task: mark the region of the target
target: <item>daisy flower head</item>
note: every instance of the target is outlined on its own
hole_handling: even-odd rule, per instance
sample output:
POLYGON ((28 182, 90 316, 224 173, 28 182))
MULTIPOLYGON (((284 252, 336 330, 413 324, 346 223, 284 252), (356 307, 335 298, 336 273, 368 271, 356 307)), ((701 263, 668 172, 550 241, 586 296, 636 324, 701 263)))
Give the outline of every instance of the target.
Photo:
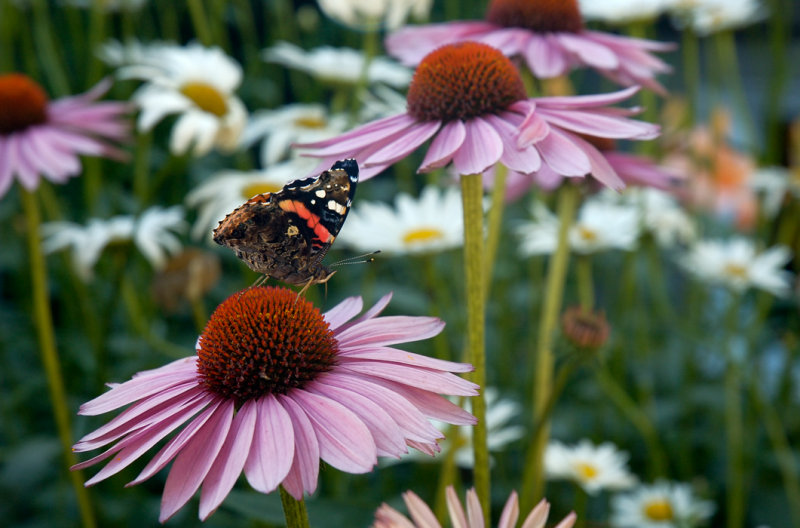
POLYGON ((109 219, 92 218, 84 225, 66 221, 59 221, 43 224, 41 229, 43 237, 43 251, 48 254, 67 249, 71 250, 73 266, 79 277, 86 281, 92 278, 94 268, 102 253, 109 245, 119 242, 132 242, 152 266, 158 270, 164 267, 169 255, 175 255, 181 251, 182 245, 177 235, 182 233, 187 229, 183 209, 178 206, 167 208, 155 206, 148 209, 138 218, 127 215, 116 216, 109 219))
MULTIPOLYGON (((440 527, 435 515, 428 505, 412 491, 407 491, 402 495, 410 516, 411 520, 385 503, 378 508, 372 528, 425 528, 440 527)), ((456 527, 487 527, 475 488, 472 488, 467 492, 465 510, 452 485, 446 488, 446 498, 451 526, 456 527)), ((496 528, 516 528, 519 515, 518 494, 513 490, 504 507, 496 528)), ((523 521, 522 526, 526 528, 544 528, 549 514, 550 504, 543 498, 523 521)), ((575 524, 576 516, 573 511, 553 528, 570 528, 575 524)))
POLYGON ((651 20, 659 16, 675 4, 676 0, 641 0, 634 2, 627 0, 579 0, 580 12, 585 20, 596 20, 611 24, 620 25, 634 22, 651 20))
POLYGON ((432 0, 318 0, 318 6, 325 15, 351 28, 371 30, 383 27, 389 29, 395 29, 404 23, 409 16, 419 19, 427 16, 431 8, 432 0))
POLYGON ((44 90, 32 79, 20 73, 0 74, 0 199, 6 194, 16 178, 26 190, 33 191, 38 187, 42 177, 60 185, 81 172, 80 155, 122 159, 126 154, 115 146, 129 139, 129 126, 123 117, 130 110, 126 104, 118 102, 97 102, 110 88, 110 81, 103 81, 84 94, 62 98, 54 101, 49 100, 44 90))
POLYGON ((199 515, 204 520, 221 504, 242 472, 254 490, 269 494, 280 485, 297 500, 316 489, 321 460, 347 473, 367 473, 377 464, 377 456, 399 457, 411 446, 433 456, 443 434, 429 423, 430 418, 458 425, 475 424, 474 417, 439 394, 476 396, 477 386, 453 374, 471 371, 471 365, 443 361, 399 350, 392 345, 429 338, 440 333, 445 323, 433 317, 378 316, 391 299, 389 294, 361 316, 362 298, 350 297, 323 315, 309 302, 286 288, 252 287, 231 296, 216 309, 196 343, 197 354, 139 374, 80 407, 80 414, 95 415, 131 405, 109 423, 84 437, 73 447, 78 453, 114 444, 100 455, 76 465, 74 469, 84 468, 112 458, 86 485, 96 484, 123 469, 181 426, 130 485, 142 483, 173 461, 164 489, 160 517, 162 523, 184 505, 201 486, 199 515))
POLYGON ((295 158, 290 160, 272 165, 263 170, 245 171, 225 170, 215 174, 190 192, 186 198, 186 204, 193 209, 198 209, 198 215, 190 235, 195 239, 206 237, 211 241, 213 228, 230 212, 255 195, 280 191, 288 183, 311 171, 316 164, 306 158, 295 158))
POLYGON ((697 242, 684 257, 682 261, 683 266, 698 279, 704 281, 725 286, 740 293, 752 287, 763 290, 778 296, 785 296, 790 293, 792 277, 790 272, 783 269, 792 259, 792 252, 785 246, 776 246, 761 252, 757 251, 753 241, 743 237, 736 237, 729 240, 702 240, 697 242))
POLYGON ((590 173, 605 185, 619 189, 625 184, 602 157, 597 149, 578 135, 583 134, 606 138, 651 139, 658 135, 658 126, 628 119, 633 111, 606 106, 624 100, 635 92, 633 88, 605 95, 527 98, 518 70, 500 51, 484 43, 462 42, 444 46, 430 53, 418 66, 408 91, 406 112, 370 122, 342 135, 323 141, 296 145, 301 148, 314 149, 304 155, 321 158, 320 166, 328 166, 335 160, 350 157, 358 159, 362 179, 371 178, 431 139, 419 172, 426 172, 452 164, 458 174, 481 174, 498 162, 513 170, 528 174, 542 170, 550 170, 563 176, 582 177, 590 173))
POLYGON ((339 242, 360 251, 370 251, 378 247, 384 252, 397 255, 441 252, 463 245, 463 221, 461 195, 457 188, 450 188, 443 190, 433 185, 429 185, 423 189, 418 199, 404 193, 397 195, 394 208, 381 202, 361 202, 355 205, 348 218, 348 228, 339 235, 339 242))
MULTIPOLYGON (((336 85, 354 85, 360 81, 366 58, 362 51, 350 48, 337 48, 326 46, 307 51, 289 42, 281 41, 263 51, 263 57, 266 62, 276 63, 294 69, 302 71, 322 81, 336 85)), ((413 74, 407 67, 385 57, 376 57, 370 60, 367 70, 367 82, 371 84, 379 83, 398 88, 407 87, 413 74)))
POLYGON ((544 457, 545 471, 548 477, 552 479, 566 479, 574 482, 590 494, 595 494, 602 490, 613 490, 628 489, 636 483, 636 477, 629 472, 627 465, 628 455, 609 442, 596 446, 588 440, 583 440, 574 446, 569 446, 557 441, 551 441, 546 448, 544 457))
POLYGON ((643 229, 652 234, 658 244, 663 247, 673 247, 679 244, 686 244, 693 241, 697 235, 696 227, 692 218, 682 207, 673 195, 667 192, 653 188, 627 189, 622 195, 614 193, 602 193, 601 197, 613 202, 626 204, 637 209, 640 215, 643 229))
POLYGON ((736 29, 759 22, 767 17, 768 11, 760 0, 676 0, 676 4, 673 8, 674 15, 673 20, 679 28, 689 28, 700 36, 705 36, 722 31, 736 29))
MULTIPOLYGON (((635 207, 610 203, 599 199, 590 199, 583 204, 574 223, 571 227, 568 235, 571 248, 575 253, 585 255, 611 249, 631 250, 635 249, 640 230, 637 211, 635 207)), ((520 224, 516 231, 521 240, 520 251, 525 256, 552 254, 557 246, 559 219, 540 202, 536 202, 532 208, 532 221, 520 224)))
POLYGON ((147 132, 168 115, 179 114, 171 132, 170 151, 175 154, 182 154, 190 151, 194 156, 202 156, 217 147, 225 151, 233 151, 238 145, 239 139, 247 119, 247 110, 235 93, 242 80, 241 66, 217 47, 207 48, 195 42, 186 46, 156 44, 145 48, 129 57, 134 61, 118 70, 119 77, 147 81, 133 94, 133 100, 141 110, 138 120, 138 129, 147 132))
POLYGON ((255 112, 251 117, 240 139, 241 146, 248 148, 261 140, 260 157, 262 166, 266 167, 281 161, 289 154, 292 143, 326 139, 344 131, 348 118, 344 115, 329 115, 325 107, 319 104, 309 104, 295 103, 273 110, 263 110, 255 112))
POLYGON ((611 525, 616 528, 692 528, 703 525, 715 510, 713 502, 696 498, 688 484, 659 481, 654 484, 644 485, 630 492, 614 496, 611 501, 611 525))
POLYGON ((656 74, 672 71, 669 65, 651 53, 673 50, 673 44, 620 36, 596 31, 589 31, 584 28, 577 0, 492 0, 489 4, 485 21, 462 21, 403 28, 387 37, 385 42, 388 52, 407 65, 416 65, 431 51, 443 45, 469 40, 485 43, 500 49, 507 57, 520 57, 537 78, 558 77, 577 67, 591 67, 613 81, 626 86, 642 85, 660 93, 666 92, 655 78, 656 74))

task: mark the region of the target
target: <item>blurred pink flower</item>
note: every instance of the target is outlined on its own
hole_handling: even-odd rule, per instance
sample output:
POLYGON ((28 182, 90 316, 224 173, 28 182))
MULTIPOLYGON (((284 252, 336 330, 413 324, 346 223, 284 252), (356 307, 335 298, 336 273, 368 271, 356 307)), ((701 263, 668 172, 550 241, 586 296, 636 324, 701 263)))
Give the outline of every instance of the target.
MULTIPOLYGON (((421 498, 411 491, 407 491, 402 495, 410 516, 411 520, 385 503, 376 511, 373 528, 441 528, 434 514, 421 498)), ((452 485, 446 488, 446 498, 452 527, 476 527, 485 528, 487 525, 484 519, 480 503, 474 487, 467 492, 467 506, 465 510, 452 485)), ((515 528, 519 517, 518 495, 513 490, 505 505, 496 528, 515 528)), ((549 514, 550 504, 543 498, 525 519, 522 528, 544 528, 549 514)), ((574 512, 568 515, 553 528, 570 528, 575 524, 576 516, 574 512)))
POLYGON ((111 142, 123 142, 129 138, 129 124, 120 118, 130 109, 124 102, 96 102, 110 87, 111 81, 103 81, 84 94, 50 101, 41 87, 28 77, 18 73, 0 74, 0 199, 8 192, 15 176, 26 190, 32 191, 37 188, 42 176, 56 183, 64 183, 67 179, 80 173, 82 164, 77 156, 84 155, 124 158, 126 154, 114 146, 111 142))
POLYGON ((467 40, 482 42, 497 48, 510 57, 520 56, 534 75, 540 78, 550 78, 562 75, 574 68, 584 66, 593 68, 606 77, 622 85, 640 84, 662 94, 666 93, 662 85, 655 80, 655 74, 670 72, 671 67, 651 53, 673 50, 674 44, 620 36, 602 32, 586 30, 583 25, 577 0, 492 0, 487 10, 486 21, 461 21, 403 28, 386 37, 386 46, 389 53, 408 65, 417 65, 426 54, 443 45, 467 40))
POLYGON ((481 174, 499 161, 511 170, 527 174, 548 170, 563 176, 582 177, 591 173, 597 180, 614 189, 624 188, 624 183, 595 147, 579 136, 584 135, 617 139, 650 139, 658 135, 659 126, 628 119, 636 110, 605 107, 631 97, 636 87, 609 94, 584 96, 527 98, 518 72, 511 62, 497 50, 485 44, 467 42, 444 46, 429 54, 418 67, 408 91, 407 112, 368 123, 342 135, 322 141, 297 145, 301 148, 314 149, 304 155, 321 158, 321 167, 344 157, 354 157, 362 168, 361 179, 370 178, 411 153, 428 140, 432 139, 419 171, 426 172, 452 163, 458 174, 481 174))
POLYGON ((345 472, 360 473, 370 472, 380 455, 398 458, 411 446, 431 455, 440 450, 436 441, 444 437, 427 419, 435 419, 458 425, 475 424, 474 417, 438 394, 476 396, 477 386, 452 374, 472 370, 471 365, 442 361, 395 349, 390 345, 429 338, 439 333, 445 324, 434 317, 377 317, 391 299, 388 294, 362 316, 351 321, 362 309, 362 299, 350 297, 323 315, 310 303, 289 289, 257 287, 232 295, 217 308, 197 343, 197 354, 137 375, 82 406, 79 414, 96 415, 133 404, 108 424, 82 438, 73 448, 79 453, 116 443, 105 452, 72 468, 77 470, 112 458, 86 485, 94 484, 122 470, 179 427, 184 426, 149 462, 131 485, 147 480, 174 459, 165 485, 160 517, 162 523, 183 506, 201 486, 199 517, 205 520, 223 501, 242 472, 255 490, 268 494, 280 485, 297 500, 316 489, 320 459, 345 472))

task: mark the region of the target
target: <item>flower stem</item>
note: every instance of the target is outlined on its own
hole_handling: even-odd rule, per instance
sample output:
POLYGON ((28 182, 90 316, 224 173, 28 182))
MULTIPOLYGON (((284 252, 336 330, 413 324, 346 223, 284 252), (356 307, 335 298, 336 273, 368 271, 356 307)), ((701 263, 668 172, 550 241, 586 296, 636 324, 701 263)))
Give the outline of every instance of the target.
POLYGON ((586 524, 586 515, 588 508, 588 502, 589 496, 579 484, 575 484, 576 492, 574 508, 577 518, 575 525, 576 528, 583 528, 586 524))
POLYGON ((582 311, 587 314, 592 311, 595 303, 594 296, 594 289, 592 273, 592 267, 591 256, 587 255, 581 255, 577 258, 576 267, 578 294, 582 311))
POLYGON ((741 389, 740 359, 734 356, 731 340, 737 331, 737 326, 740 303, 740 298, 737 294, 731 301, 726 318, 727 342, 727 365, 724 384, 725 400, 725 422, 727 446, 726 469, 727 475, 726 524, 727 528, 741 528, 744 523, 744 506, 745 494, 743 450, 744 442, 741 389))
POLYGON ((205 46, 209 46, 213 43, 213 39, 209 21, 206 15, 205 9, 203 4, 203 0, 187 0, 187 2, 195 32, 201 43, 205 46))
POLYGON ((691 113, 690 117, 690 123, 694 123, 696 120, 695 110, 698 104, 700 81, 699 40, 697 36, 694 32, 687 28, 682 33, 681 41, 682 59, 682 68, 684 75, 684 83, 689 99, 688 111, 691 113))
POLYGON ((299 501, 295 499, 285 490, 283 486, 279 486, 280 494, 287 528, 309 528, 309 522, 304 500, 299 501))
POLYGON ((490 481, 485 399, 483 395, 486 384, 485 349, 485 315, 483 231, 482 174, 461 175, 461 181, 464 223, 464 256, 466 284, 467 319, 467 342, 470 361, 475 369, 471 377, 472 381, 481 387, 481 394, 472 399, 473 413, 478 421, 473 432, 473 446, 475 462, 474 473, 475 489, 480 500, 485 520, 490 518, 490 481))
POLYGON ((787 49, 789 42, 789 31, 792 19, 792 0, 772 0, 770 11, 774 13, 780 13, 780 16, 770 16, 770 55, 776 59, 772 63, 772 73, 769 80, 768 89, 768 96, 766 100, 766 124, 767 130, 765 156, 764 160, 768 165, 780 162, 783 147, 781 143, 781 115, 783 110, 785 86, 789 77, 789 70, 787 63, 790 59, 787 49))
MULTIPOLYGON (((71 448, 72 442, 67 397, 61 372, 60 360, 56 348, 52 317, 49 307, 49 298, 47 290, 47 275, 45 259, 41 249, 40 234, 41 217, 36 195, 20 188, 24 210, 26 215, 34 313, 41 354, 57 428, 67 467, 77 464, 77 459, 71 448)), ((70 471, 69 477, 77 498, 83 527, 94 528, 96 524, 88 493, 83 484, 83 477, 80 471, 70 471)))
POLYGON ((559 191, 558 206, 559 230, 556 250, 550 258, 539 324, 533 387, 533 401, 534 423, 542 422, 532 436, 526 458, 526 468, 523 480, 521 496, 521 512, 530 510, 542 493, 544 485, 543 457, 549 434, 549 421, 542 421, 553 389, 553 377, 554 361, 552 349, 553 338, 561 308, 564 287, 569 258, 569 245, 568 234, 574 219, 579 200, 579 188, 568 184, 559 191))
POLYGON ((488 231, 485 252, 485 278, 484 295, 488 297, 492 281, 494 265, 500 240, 502 221, 505 203, 505 196, 507 169, 502 163, 495 166, 495 172, 491 198, 491 208, 488 215, 488 231))
POLYGON ((34 26, 33 32, 37 55, 41 60, 54 93, 59 96, 64 96, 70 93, 68 78, 64 70, 53 39, 54 32, 50 18, 48 4, 43 0, 35 0, 32 5, 34 26))

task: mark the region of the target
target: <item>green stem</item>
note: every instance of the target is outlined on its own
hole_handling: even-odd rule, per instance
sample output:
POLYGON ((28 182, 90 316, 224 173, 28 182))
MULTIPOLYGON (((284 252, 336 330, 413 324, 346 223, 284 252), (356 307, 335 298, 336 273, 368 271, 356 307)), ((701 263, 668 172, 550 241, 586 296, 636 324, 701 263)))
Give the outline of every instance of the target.
POLYGON ((190 12, 190 16, 197 36, 201 43, 205 46, 211 46, 213 42, 213 38, 212 33, 202 0, 187 0, 187 4, 190 12))
POLYGON ((42 62, 49 81, 55 95, 62 96, 70 93, 69 83, 53 40, 54 31, 52 27, 47 4, 44 0, 35 0, 32 5, 34 26, 33 33, 38 55, 42 62))
POLYGON ((773 0, 770 8, 770 12, 781 15, 770 17, 770 56, 775 59, 771 61, 773 69, 768 86, 768 95, 766 101, 766 116, 767 136, 764 160, 766 164, 775 164, 781 161, 782 148, 781 141, 781 115, 784 98, 784 91, 789 75, 787 64, 790 56, 787 50, 789 42, 789 34, 788 27, 792 20, 792 7, 793 1, 773 0))
POLYGON ((689 100, 688 110, 690 113, 689 119, 691 124, 696 123, 697 117, 694 113, 698 105, 700 80, 699 40, 696 34, 689 29, 685 29, 682 33, 681 43, 682 57, 682 62, 685 88, 687 92, 689 100))
MULTIPOLYGON (((21 189, 22 200, 27 222, 27 229, 35 322, 37 330, 42 361, 48 384, 49 394, 64 457, 68 467, 78 462, 72 450, 72 443, 69 413, 67 406, 67 396, 61 372, 60 360, 57 352, 48 292, 46 263, 41 249, 40 234, 41 217, 36 196, 27 190, 21 189)), ((94 528, 96 524, 88 493, 83 484, 83 477, 81 471, 70 471, 69 477, 77 498, 83 527, 94 528)))
POLYGON ((586 516, 588 508, 588 502, 589 496, 579 484, 575 484, 576 492, 574 508, 577 518, 575 525, 576 528, 583 528, 586 524, 586 516))
POLYGON ((491 199, 491 208, 488 215, 488 230, 485 253, 485 281, 484 294, 488 297, 492 282, 494 265, 500 241, 503 214, 505 205, 505 196, 507 172, 507 168, 501 164, 496 164, 491 199))
POLYGON ((297 501, 285 490, 282 485, 279 488, 287 528, 309 528, 309 522, 304 500, 297 501))
POLYGON ((137 141, 133 163, 134 169, 134 175, 133 186, 134 194, 138 199, 140 207, 144 208, 150 203, 150 195, 149 184, 150 174, 149 170, 150 166, 150 157, 152 142, 152 132, 146 132, 137 136, 137 141))
MULTIPOLYGON (((574 220, 580 197, 579 190, 576 186, 567 184, 560 189, 558 207, 559 226, 558 241, 555 252, 550 258, 539 324, 533 387, 533 402, 534 424, 543 419, 548 400, 553 390, 552 384, 554 359, 552 349, 553 340, 561 308, 570 250, 568 234, 574 220)), ((529 511, 542 494, 544 486, 543 456, 549 435, 549 421, 543 421, 543 425, 532 435, 526 458, 527 462, 522 486, 520 511, 529 511)))
POLYGON ((731 340, 737 332, 740 301, 740 296, 736 295, 732 300, 726 316, 727 344, 726 342, 727 364, 725 375, 725 422, 727 447, 726 468, 727 475, 726 524, 727 528, 741 528, 744 524, 744 507, 745 493, 744 470, 744 434, 741 389, 742 384, 740 366, 740 360, 734 356, 731 340))
POLYGON ((593 310, 595 302, 592 272, 592 263, 590 255, 581 255, 577 258, 576 267, 578 294, 582 311, 588 314, 593 310))
POLYGON ((467 312, 467 342, 470 360, 475 369, 471 377, 472 381, 480 386, 482 392, 471 400, 473 412, 478 421, 473 432, 473 446, 475 462, 474 473, 475 488, 480 501, 485 520, 490 518, 490 479, 486 416, 486 405, 484 397, 484 390, 486 386, 485 347, 485 326, 484 265, 483 241, 482 174, 477 174, 461 175, 461 181, 464 223, 464 254, 467 312))
POLYGON ((104 7, 104 2, 101 0, 93 0, 90 11, 90 22, 89 26, 88 53, 89 69, 86 81, 88 82, 90 86, 99 81, 102 70, 102 62, 94 55, 100 45, 105 40, 106 26, 106 15, 104 7))

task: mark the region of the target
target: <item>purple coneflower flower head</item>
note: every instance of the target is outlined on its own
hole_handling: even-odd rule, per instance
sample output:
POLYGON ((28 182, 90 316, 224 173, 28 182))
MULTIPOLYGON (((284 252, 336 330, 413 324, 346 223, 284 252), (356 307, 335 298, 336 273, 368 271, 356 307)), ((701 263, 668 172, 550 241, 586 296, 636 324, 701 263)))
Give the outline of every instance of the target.
MULTIPOLYGON (((407 491, 402 495, 411 519, 409 519, 398 511, 384 503, 376 512, 373 528, 441 528, 433 512, 421 498, 411 491, 407 491)), ((473 487, 467 493, 465 510, 452 485, 446 488, 446 497, 451 525, 457 527, 483 528, 487 526, 484 519, 478 496, 473 487)), ((516 528, 519 516, 518 495, 513 490, 505 505, 496 528, 516 528)), ((544 528, 549 514, 550 504, 543 498, 522 522, 522 528, 544 528)), ((570 528, 575 524, 576 516, 573 511, 553 528, 570 528)))
POLYGON ((622 85, 642 85, 663 94, 665 90, 655 79, 655 74, 670 72, 671 67, 651 53, 673 50, 674 44, 620 36, 602 32, 585 30, 576 0, 492 0, 488 8, 485 21, 464 21, 403 28, 387 37, 386 46, 389 53, 408 65, 416 65, 431 51, 443 45, 467 40, 482 42, 498 48, 508 56, 522 58, 532 73, 539 78, 550 78, 562 75, 577 67, 591 67, 606 77, 622 85))
POLYGON ((429 418, 460 425, 475 424, 474 417, 439 394, 476 396, 477 386, 453 374, 473 370, 470 365, 437 360, 392 348, 394 344, 430 338, 441 331, 445 323, 433 317, 377 316, 389 302, 389 294, 359 318, 352 320, 362 309, 361 298, 350 297, 325 314, 287 288, 250 288, 228 298, 217 308, 197 342, 197 355, 179 360, 158 369, 142 372, 81 407, 80 414, 97 415, 131 405, 111 422, 82 438, 73 449, 82 452, 113 444, 106 452, 73 467, 84 468, 112 458, 86 485, 92 485, 120 471, 183 425, 129 485, 141 483, 173 461, 163 494, 160 521, 168 519, 190 499, 201 485, 200 518, 205 520, 224 500, 242 471, 253 488, 266 494, 282 485, 296 500, 316 490, 320 459, 343 471, 362 474, 373 469, 379 455, 398 458, 411 446, 433 456, 443 434, 429 423, 429 418))
POLYGON ((425 172, 451 164, 459 174, 481 174, 498 162, 525 175, 547 169, 567 177, 582 177, 590 173, 601 182, 615 189, 623 188, 624 184, 594 146, 581 138, 580 134, 615 139, 651 139, 658 134, 658 126, 628 119, 636 111, 605 106, 624 100, 635 92, 635 88, 605 95, 527 98, 519 73, 509 59, 490 46, 472 41, 444 46, 429 54, 418 67, 408 91, 407 112, 368 123, 342 135, 323 141, 298 145, 302 148, 315 149, 305 155, 322 158, 320 167, 347 156, 357 159, 361 168, 361 179, 369 179, 431 139, 419 172, 425 172))
POLYGON ((81 169, 80 155, 124 158, 125 153, 115 147, 114 143, 123 142, 129 138, 129 125, 120 117, 129 110, 127 104, 116 102, 96 102, 110 87, 110 81, 103 81, 85 94, 50 101, 42 88, 27 76, 18 73, 0 74, 0 198, 5 195, 16 177, 25 189, 32 191, 37 188, 42 176, 56 183, 65 183, 67 179, 80 173, 81 169))

